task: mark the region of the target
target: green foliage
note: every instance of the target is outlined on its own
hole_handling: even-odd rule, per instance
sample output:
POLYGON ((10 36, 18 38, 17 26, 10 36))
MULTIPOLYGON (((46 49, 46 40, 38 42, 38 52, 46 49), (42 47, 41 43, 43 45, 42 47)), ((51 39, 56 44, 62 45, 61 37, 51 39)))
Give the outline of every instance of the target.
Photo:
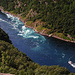
POLYGON ((45 25, 45 28, 51 29, 53 33, 54 32, 63 33, 64 35, 66 34, 70 34, 74 39, 75 37, 75 20, 74 22, 75 18, 74 16, 75 14, 75 0, 65 0, 67 1, 62 0, 58 1, 60 0, 56 0, 56 2, 53 1, 55 0, 2 0, 4 1, 0 0, 0 6, 4 7, 4 10, 13 11, 13 13, 20 14, 22 13, 22 15, 21 15, 23 18, 26 17, 26 16, 32 8, 34 13, 35 10, 38 14, 32 17, 28 16, 30 17, 27 19, 34 21, 38 19, 41 19, 41 21, 47 22, 47 25, 45 25), (51 25, 53 26, 48 26, 51 25))
MULTIPOLYGON (((40 66, 39 64, 35 63, 25 54, 17 50, 19 49, 16 48, 10 43, 0 40, 0 72, 3 73, 9 73, 17 75, 69 75, 70 74, 71 75, 71 74, 67 69, 63 67, 55 66, 48 66, 50 67, 46 66, 40 66)), ((2 33, 0 34, 2 34, 6 33, 2 30, 2 33)), ((75 75, 73 73, 72 75, 75 75)))
POLYGON ((0 27, 0 40, 3 40, 7 42, 11 43, 11 41, 9 39, 8 33, 7 35, 0 27))
POLYGON ((25 70, 23 69, 21 70, 19 75, 26 75, 25 70))
MULTIPOLYGON (((21 15, 24 19, 27 16, 31 9, 33 9, 33 12, 37 12, 37 15, 33 16, 32 16, 26 19, 32 20, 31 23, 36 20, 39 19, 42 21, 46 22, 46 25, 42 25, 37 27, 37 28, 41 27, 42 29, 45 28, 51 29, 50 33, 56 32, 61 33, 62 33, 66 36, 68 34, 69 34, 73 37, 75 38, 75 0, 56 0, 56 2, 53 1, 55 0, 0 0, 0 7, 1 5, 4 9, 5 10, 18 14, 23 14, 21 15)), ((0 72, 7 73, 12 73, 16 75, 75 75, 73 72, 73 74, 69 72, 66 68, 57 66, 40 66, 40 65, 35 63, 25 54, 17 50, 17 48, 16 48, 11 44, 9 44, 12 42, 9 39, 8 35, 1 29, 0 28, 0 68, 0 72), (1 40, 5 40, 3 41, 1 41, 1 40), (7 42, 11 42, 9 43, 7 42)), ((30 24, 29 22, 28 24, 30 24)))
POLYGON ((17 48, 15 48, 12 44, 2 41, 0 41, 0 56, 1 54, 0 59, 1 59, 0 64, 1 62, 0 68, 0 72, 5 73, 10 73, 18 75, 48 75, 50 73, 55 75, 59 74, 58 75, 64 74, 68 75, 70 72, 65 68, 64 68, 57 66, 49 66, 51 67, 45 66, 40 66, 40 65, 33 62, 30 58, 26 56, 27 55, 17 50, 17 48))
POLYGON ((0 56, 1 59, 0 64, 1 62, 0 68, 0 72, 2 72, 9 73, 7 72, 12 73, 17 73, 18 71, 19 69, 19 71, 23 69, 26 70, 28 66, 29 64, 30 65, 31 62, 32 64, 32 60, 28 57, 27 58, 26 54, 22 54, 24 53, 18 51, 17 48, 16 49, 13 45, 3 41, 0 41, 0 52, 1 58, 0 56), (28 65, 27 65, 24 64, 28 64, 28 65))

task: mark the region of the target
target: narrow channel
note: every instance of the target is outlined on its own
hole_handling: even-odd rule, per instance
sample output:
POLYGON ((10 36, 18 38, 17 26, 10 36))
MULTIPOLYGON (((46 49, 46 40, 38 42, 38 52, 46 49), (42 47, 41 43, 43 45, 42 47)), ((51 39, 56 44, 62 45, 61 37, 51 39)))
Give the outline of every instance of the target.
POLYGON ((74 62, 75 62, 75 44, 65 42, 54 38, 50 38, 45 36, 43 36, 39 34, 35 33, 35 31, 31 29, 25 27, 23 23, 17 18, 11 15, 2 13, 1 11, 0 14, 0 27, 9 35, 10 39, 15 47, 19 49, 18 50, 23 52, 24 53, 28 55, 26 56, 29 56, 35 63, 39 63, 41 65, 47 65, 49 66, 54 65, 58 65, 64 67, 65 67, 72 72, 75 72, 75 68, 71 67, 72 66, 68 64, 69 59, 70 60, 74 62))

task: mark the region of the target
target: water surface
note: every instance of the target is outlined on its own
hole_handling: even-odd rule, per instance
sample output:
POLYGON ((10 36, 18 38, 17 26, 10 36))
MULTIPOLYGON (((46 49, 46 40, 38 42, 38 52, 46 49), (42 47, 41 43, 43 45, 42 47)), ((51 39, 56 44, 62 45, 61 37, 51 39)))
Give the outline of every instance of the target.
POLYGON ((0 12, 0 27, 9 35, 10 39, 15 47, 19 49, 19 51, 23 51, 22 52, 27 54, 27 56, 29 56, 35 63, 39 63, 41 65, 49 65, 47 66, 54 65, 59 65, 63 67, 63 66, 66 67, 68 67, 66 68, 72 72, 75 72, 75 68, 71 67, 68 63, 69 59, 70 60, 74 62, 75 62, 75 44, 69 43, 53 38, 49 38, 36 33, 35 32, 34 30, 30 29, 25 27, 24 25, 19 19, 8 14, 4 14, 0 12))

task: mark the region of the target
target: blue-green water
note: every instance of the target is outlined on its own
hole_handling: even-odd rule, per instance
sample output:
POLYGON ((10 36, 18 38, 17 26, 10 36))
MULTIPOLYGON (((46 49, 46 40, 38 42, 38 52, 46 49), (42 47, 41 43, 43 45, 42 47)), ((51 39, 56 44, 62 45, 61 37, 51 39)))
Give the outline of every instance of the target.
POLYGON ((25 53, 35 62, 40 64, 41 65, 49 65, 47 66, 53 65, 57 65, 67 67, 67 69, 71 71, 71 72, 75 72, 75 68, 71 67, 72 66, 68 64, 69 59, 70 60, 74 62, 75 62, 75 44, 69 43, 53 38, 49 38, 36 33, 31 29, 25 27, 24 25, 19 19, 8 14, 4 14, 0 12, 0 27, 9 35, 10 39, 14 45, 16 47, 21 51, 24 53, 25 53))

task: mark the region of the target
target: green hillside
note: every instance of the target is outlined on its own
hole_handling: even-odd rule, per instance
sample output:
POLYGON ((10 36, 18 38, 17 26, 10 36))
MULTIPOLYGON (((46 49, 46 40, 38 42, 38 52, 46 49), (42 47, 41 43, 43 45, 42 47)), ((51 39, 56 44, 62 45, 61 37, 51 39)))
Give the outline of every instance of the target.
POLYGON ((63 35, 62 36, 61 38, 68 40, 75 41, 75 0, 65 0, 67 1, 63 0, 0 0, 0 6, 4 7, 4 10, 6 10, 12 13, 16 14, 20 14, 20 18, 25 19, 23 20, 27 21, 27 25, 32 26, 30 27, 35 27, 35 28, 38 32, 42 32, 49 35, 50 34, 52 34, 60 37, 59 34, 63 35))
MULTIPOLYGON (((45 66, 47 65, 43 66, 38 65, 40 64, 35 63, 25 54, 21 52, 10 43, 4 41, 6 40, 4 38, 2 42, 2 40, 0 37, 0 73, 9 73, 17 75, 75 75, 74 73, 69 73, 71 72, 66 69, 67 68, 56 66, 45 66)), ((6 33, 0 28, 0 31, 3 33, 0 33, 2 35, 6 33)), ((8 36, 7 34, 7 36, 6 39, 8 36)))
MULTIPOLYGON (((49 35, 50 34, 52 34, 58 36, 65 39, 71 40, 75 40, 75 0, 0 0, 0 6, 2 6, 5 11, 7 11, 16 15, 19 14, 21 19, 25 20, 23 21, 28 23, 25 23, 29 26, 33 27, 34 28, 39 32, 40 32, 44 31, 42 32, 49 35)), ((11 73, 17 75, 75 75, 75 74, 70 73, 66 68, 57 66, 40 66, 39 64, 35 63, 28 57, 27 56, 27 55, 21 52, 11 44, 11 40, 10 42, 8 35, 0 28, 0 72, 3 73, 11 73)))
POLYGON ((9 37, 7 33, 5 33, 0 27, 0 40, 3 40, 7 42, 11 43, 11 40, 10 42, 9 37))

